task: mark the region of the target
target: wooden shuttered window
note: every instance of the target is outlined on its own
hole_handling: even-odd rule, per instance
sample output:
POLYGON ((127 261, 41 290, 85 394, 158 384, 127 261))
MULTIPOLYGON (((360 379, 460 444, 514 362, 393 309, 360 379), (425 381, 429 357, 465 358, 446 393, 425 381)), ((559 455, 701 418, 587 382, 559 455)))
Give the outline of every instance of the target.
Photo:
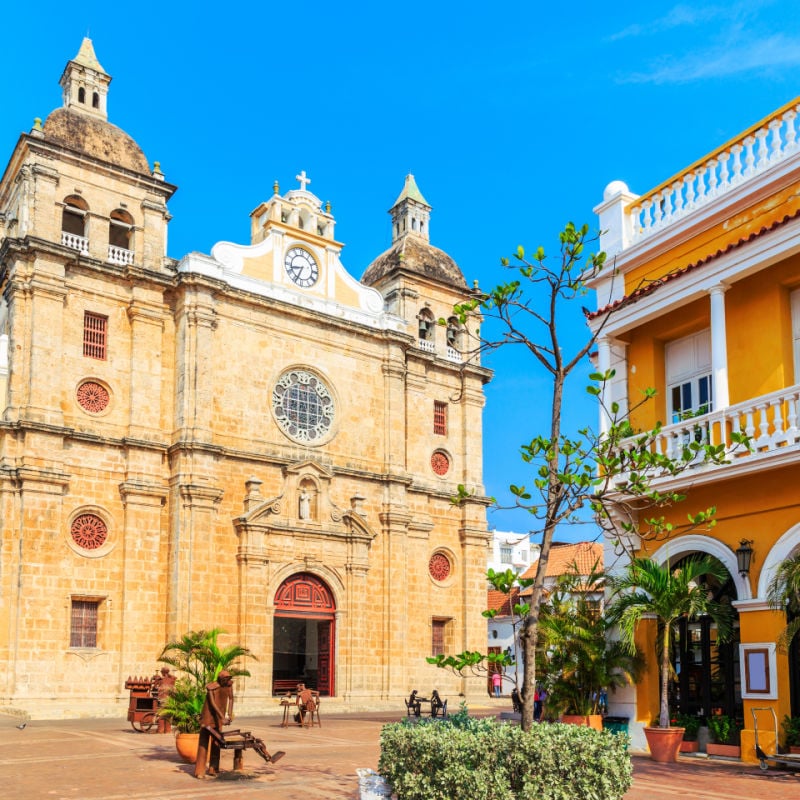
POLYGON ((447 435, 447 403, 439 401, 434 401, 434 409, 433 432, 437 435, 447 435))
POLYGON ((70 647, 79 648, 97 648, 98 617, 99 600, 73 599, 71 605, 70 647))
POLYGON ((445 636, 447 620, 443 619, 434 619, 432 622, 432 633, 431 656, 445 655, 445 636))
POLYGON ((83 350, 83 356, 104 360, 107 358, 107 327, 108 317, 92 313, 87 311, 84 315, 83 350))

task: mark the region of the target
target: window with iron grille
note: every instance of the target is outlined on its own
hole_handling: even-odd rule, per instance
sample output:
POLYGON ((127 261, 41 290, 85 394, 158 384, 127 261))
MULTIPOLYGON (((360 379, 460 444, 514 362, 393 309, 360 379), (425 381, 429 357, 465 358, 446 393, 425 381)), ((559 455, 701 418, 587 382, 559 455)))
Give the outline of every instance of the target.
POLYGON ((438 401, 434 401, 434 416, 433 433, 439 435, 447 435, 447 403, 438 401))
POLYGON ((98 612, 100 600, 73 599, 71 605, 70 647, 77 648, 97 648, 98 612))
POLYGON ((432 633, 431 656, 445 655, 445 635, 447 620, 443 619, 434 619, 432 622, 432 633))
POLYGON ((500 545, 500 560, 502 564, 511 564, 513 551, 512 546, 508 545, 500 545))
POLYGON ((108 317, 92 313, 87 311, 84 316, 83 355, 89 357, 105 360, 106 356, 107 324, 108 317))

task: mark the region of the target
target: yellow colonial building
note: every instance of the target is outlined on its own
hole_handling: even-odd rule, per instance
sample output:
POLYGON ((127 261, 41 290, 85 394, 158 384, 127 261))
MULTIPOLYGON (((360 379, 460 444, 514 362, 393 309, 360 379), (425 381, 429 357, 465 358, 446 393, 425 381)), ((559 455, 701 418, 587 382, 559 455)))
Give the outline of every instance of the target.
POLYGON ((302 679, 343 707, 396 705, 414 688, 483 696, 483 679, 462 680, 425 663, 426 655, 485 647, 485 571, 488 543, 482 482, 482 410, 489 371, 463 361, 452 305, 470 295, 462 274, 451 257, 429 244, 430 207, 409 175, 392 211, 392 244, 357 280, 344 268, 330 207, 323 207, 301 172, 298 187, 282 194, 278 188, 252 212, 249 244, 218 243, 209 255, 192 253, 177 261, 167 256, 168 202, 176 189, 130 137, 108 121, 106 107, 110 80, 87 38, 61 77, 63 105, 19 138, 0 182, 0 489, 0 708, 42 717, 119 713, 126 705, 125 678, 152 674, 163 643, 189 630, 218 627, 259 657, 236 695, 240 711, 264 712, 275 694, 302 679), (450 503, 460 483, 475 493, 463 506, 450 503))
MULTIPOLYGON (((602 245, 615 269, 594 284, 599 305, 590 322, 596 329, 607 316, 598 344, 599 369, 617 368, 614 380, 607 390, 608 399, 634 404, 648 386, 657 388, 658 396, 633 414, 634 424, 642 429, 665 423, 654 446, 673 454, 690 440, 726 445, 728 462, 720 466, 698 465, 657 486, 685 491, 688 499, 668 512, 679 532, 667 541, 641 546, 640 553, 674 566, 693 553, 711 554, 727 569, 728 581, 708 585, 717 600, 731 603, 737 620, 735 642, 720 644, 710 618, 683 624, 672 654, 677 676, 670 686, 671 709, 703 718, 723 712, 742 724, 741 757, 753 761, 754 709, 774 709, 779 721, 787 714, 800 715, 800 641, 796 639, 789 653, 780 653, 775 641, 786 622, 785 613, 768 608, 765 591, 780 561, 800 549, 800 158, 796 100, 642 196, 635 195, 621 182, 610 183, 598 208, 602 245), (717 506, 716 528, 681 533, 687 514, 712 506, 717 506), (731 432, 745 432, 753 442, 750 450, 731 445, 731 432)), ((658 685, 655 658, 650 658, 650 674, 633 692, 612 699, 612 713, 629 713, 635 743, 644 745, 640 728, 658 715, 658 685)), ((762 748, 771 748, 773 721, 769 711, 757 711, 762 748)), ((614 564, 614 553, 606 552, 606 566, 614 564)))

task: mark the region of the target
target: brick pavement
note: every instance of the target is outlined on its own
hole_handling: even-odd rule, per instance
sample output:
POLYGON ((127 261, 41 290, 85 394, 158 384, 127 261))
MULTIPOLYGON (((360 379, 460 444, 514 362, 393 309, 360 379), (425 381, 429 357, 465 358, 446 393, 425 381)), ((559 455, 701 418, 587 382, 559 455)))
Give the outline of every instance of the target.
MULTIPOLYGON (((355 800, 357 796, 357 767, 376 767, 379 755, 378 740, 381 724, 399 719, 400 714, 374 712, 369 714, 340 714, 323 717, 322 729, 280 728, 278 716, 236 719, 236 725, 265 739, 269 750, 285 749, 287 756, 273 767, 248 751, 245 756, 246 776, 237 780, 225 772, 220 778, 201 782, 193 779, 190 766, 179 761, 171 736, 135 733, 124 720, 31 721, 23 731, 16 728, 18 720, 0 716, 0 798, 63 800, 227 800, 260 796, 281 800, 355 800)), ((659 765, 643 756, 634 758, 634 784, 624 800, 670 800, 679 796, 686 800, 798 800, 800 796, 800 774, 771 769, 763 774, 758 768, 739 764, 683 759, 676 765, 659 765)), ((232 752, 222 752, 222 769, 231 769, 232 752)))

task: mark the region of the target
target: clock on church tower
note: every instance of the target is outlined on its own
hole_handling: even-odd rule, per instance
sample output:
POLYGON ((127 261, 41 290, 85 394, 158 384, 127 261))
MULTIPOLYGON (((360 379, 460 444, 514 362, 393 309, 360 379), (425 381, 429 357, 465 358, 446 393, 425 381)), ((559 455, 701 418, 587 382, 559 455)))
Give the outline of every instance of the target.
POLYGON ((313 254, 304 248, 297 246, 292 246, 287 252, 284 261, 285 270, 290 278, 294 283, 302 288, 309 288, 315 284, 319 275, 319 270, 317 262, 313 254))

